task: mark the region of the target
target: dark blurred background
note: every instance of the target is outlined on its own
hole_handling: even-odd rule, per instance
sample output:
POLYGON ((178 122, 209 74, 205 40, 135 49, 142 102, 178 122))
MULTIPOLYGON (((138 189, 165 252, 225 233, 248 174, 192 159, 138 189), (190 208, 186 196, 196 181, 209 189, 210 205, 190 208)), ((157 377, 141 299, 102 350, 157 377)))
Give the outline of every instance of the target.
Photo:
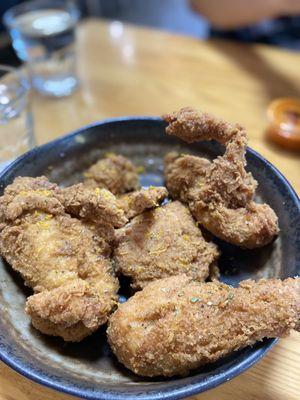
MULTIPOLYGON (((264 19, 258 23, 235 27, 222 26, 222 22, 214 24, 215 18, 213 12, 208 12, 207 19, 201 15, 202 10, 201 6, 198 12, 193 11, 192 2, 185 0, 153 0, 149 1, 139 0, 79 0, 75 1, 81 12, 81 18, 98 17, 126 22, 193 36, 203 39, 210 37, 216 37, 247 42, 257 42, 275 45, 296 50, 300 50, 300 18, 294 15, 286 16, 280 16, 270 19, 264 19), (211 16, 212 22, 208 22, 211 16)), ((5 11, 13 6, 25 2, 18 0, 0 0, 0 16, 1 20, 0 29, 0 63, 18 66, 20 62, 17 58, 10 44, 10 40, 6 32, 2 22, 2 16, 5 11)), ((249 2, 249 8, 251 8, 251 2, 249 2)))

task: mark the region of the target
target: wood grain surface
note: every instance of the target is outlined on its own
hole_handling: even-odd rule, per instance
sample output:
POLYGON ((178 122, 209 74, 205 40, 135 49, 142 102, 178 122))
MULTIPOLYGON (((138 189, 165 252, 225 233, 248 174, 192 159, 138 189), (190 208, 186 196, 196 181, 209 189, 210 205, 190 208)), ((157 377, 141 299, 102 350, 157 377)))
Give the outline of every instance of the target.
MULTIPOLYGON (((80 89, 70 97, 63 99, 48 99, 34 94, 32 107, 34 115, 37 142, 41 144, 88 123, 108 117, 127 115, 160 115, 187 104, 218 115, 230 121, 240 122, 248 129, 250 146, 262 154, 277 167, 300 194, 300 160, 299 155, 285 151, 265 141, 266 109, 272 99, 283 96, 300 96, 300 54, 258 45, 248 46, 222 41, 201 41, 193 38, 177 36, 158 31, 123 25, 117 22, 108 23, 97 20, 89 20, 81 24, 78 34, 78 69, 81 82, 80 89)), ((192 398, 199 400, 297 400, 300 396, 300 334, 294 333, 289 338, 281 339, 265 358, 245 373, 217 388, 192 398)), ((42 387, 24 378, 0 362, 0 400, 63 400, 71 397, 42 387)))

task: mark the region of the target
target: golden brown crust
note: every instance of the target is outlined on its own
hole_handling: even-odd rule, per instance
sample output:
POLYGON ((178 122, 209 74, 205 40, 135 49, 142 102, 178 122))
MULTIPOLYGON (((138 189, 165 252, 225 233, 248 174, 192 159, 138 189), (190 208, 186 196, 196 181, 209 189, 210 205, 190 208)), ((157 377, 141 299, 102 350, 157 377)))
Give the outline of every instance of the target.
POLYGON ((196 219, 209 231, 221 239, 230 243, 238 245, 245 248, 252 249, 264 246, 270 242, 274 235, 278 233, 278 220, 274 211, 266 204, 259 204, 252 201, 245 208, 231 209, 221 205, 214 208, 204 208, 197 202, 190 202, 191 211, 196 219))
POLYGON ((191 281, 189 277, 182 275, 156 281, 151 283, 120 306, 110 319, 107 333, 109 342, 119 361, 137 374, 144 376, 164 376, 185 375, 191 370, 215 361, 232 352, 243 348, 267 337, 286 336, 291 329, 299 328, 300 308, 300 279, 275 280, 245 281, 236 289, 218 282, 202 283, 191 281))
POLYGON ((209 160, 191 155, 180 155, 176 152, 166 153, 164 161, 164 170, 166 182, 166 185, 171 196, 176 199, 179 199, 184 202, 187 202, 189 198, 188 196, 190 189, 199 184, 205 177, 207 169, 211 164, 209 160))
MULTIPOLYGON (((78 342, 96 330, 100 326, 107 322, 108 316, 116 305, 117 301, 116 296, 111 297, 108 292, 100 295, 89 283, 81 279, 77 279, 52 290, 47 290, 29 297, 26 303, 26 311, 31 317, 33 326, 42 332, 49 335, 60 336, 66 341, 78 342)), ((114 290, 118 289, 115 286, 114 290)))
POLYGON ((39 210, 44 212, 48 212, 55 215, 64 213, 64 208, 57 196, 59 195, 60 191, 59 187, 55 184, 51 183, 45 176, 35 178, 27 177, 17 177, 12 184, 6 187, 4 196, 0 197, 0 222, 14 221, 24 213, 36 210, 39 210))
POLYGON ((200 112, 190 107, 185 107, 176 112, 171 113, 173 114, 164 115, 163 118, 169 124, 166 129, 166 133, 173 136, 177 136, 188 143, 204 140, 215 140, 225 145, 238 135, 242 140, 247 141, 247 135, 245 130, 240 124, 232 124, 215 117, 211 114, 200 112))
POLYGON ((151 281, 165 277, 185 273, 198 281, 203 281, 210 276, 210 266, 218 259, 218 251, 216 245, 205 240, 187 208, 179 202, 175 201, 142 214, 135 218, 117 233, 119 243, 114 252, 114 259, 118 271, 132 279, 132 288, 139 289, 144 287, 151 281))
POLYGON ((123 227, 128 221, 121 206, 119 205, 119 201, 108 189, 92 188, 87 187, 81 183, 61 190, 61 200, 65 208, 66 212, 97 224, 101 223, 113 225, 115 227, 123 227))
POLYGON ((118 202, 119 206, 123 209, 125 214, 128 219, 131 219, 140 214, 145 210, 157 207, 168 195, 167 189, 163 187, 150 187, 146 189, 142 189, 122 195, 118 196, 118 202))
POLYGON ((139 178, 135 167, 130 160, 120 155, 110 154, 103 159, 101 159, 90 167, 84 174, 85 178, 84 184, 89 187, 94 188, 104 188, 116 195, 123 194, 127 192, 139 189, 139 178))
POLYGON ((165 170, 167 187, 172 196, 188 203, 193 214, 204 227, 215 235, 233 244, 248 248, 254 248, 263 246, 272 241, 279 231, 277 217, 272 209, 267 205, 259 205, 253 202, 253 197, 257 184, 250 173, 245 170, 246 162, 245 155, 247 140, 246 132, 240 125, 227 123, 213 116, 185 107, 178 112, 164 117, 169 124, 165 130, 168 134, 177 136, 189 142, 200 140, 216 140, 225 146, 225 154, 208 163, 201 158, 190 156, 181 156, 177 158, 167 156, 165 170), (246 214, 247 216, 243 224, 243 218, 246 214))
POLYGON ((1 222, 0 245, 0 253, 11 265, 13 269, 19 272, 25 280, 25 284, 31 287, 35 294, 28 299, 26 309, 29 314, 35 327, 48 334, 61 336, 66 340, 78 341, 92 332, 107 320, 109 314, 115 306, 117 298, 118 282, 113 273, 111 263, 107 258, 111 251, 111 244, 115 239, 113 227, 105 222, 96 226, 88 222, 74 218, 64 212, 62 190, 43 178, 17 178, 15 182, 6 188, 4 195, 0 200, 0 218, 1 222))

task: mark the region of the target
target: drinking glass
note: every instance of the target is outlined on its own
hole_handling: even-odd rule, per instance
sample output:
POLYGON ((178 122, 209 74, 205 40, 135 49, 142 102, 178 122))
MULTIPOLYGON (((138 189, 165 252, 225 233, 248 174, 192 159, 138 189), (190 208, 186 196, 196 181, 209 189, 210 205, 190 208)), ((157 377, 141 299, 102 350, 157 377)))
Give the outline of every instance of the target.
POLYGON ((35 142, 33 132, 32 117, 29 108, 29 83, 27 78, 23 72, 17 69, 0 65, 0 171, 4 168, 14 159, 34 146, 35 142))
POLYGON ((41 94, 58 97, 66 96, 71 94, 77 86, 75 43, 76 31, 76 27, 79 16, 78 10, 72 1, 54 0, 33 0, 18 5, 8 10, 4 15, 3 20, 9 31, 14 49, 21 60, 27 62, 32 82, 32 86, 41 94))

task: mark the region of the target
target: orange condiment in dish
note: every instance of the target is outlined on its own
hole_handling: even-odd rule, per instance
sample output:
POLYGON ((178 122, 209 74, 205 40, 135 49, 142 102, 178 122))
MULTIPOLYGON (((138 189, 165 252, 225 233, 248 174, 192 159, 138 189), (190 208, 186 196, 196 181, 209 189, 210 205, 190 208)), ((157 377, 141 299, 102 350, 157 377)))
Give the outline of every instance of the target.
POLYGON ((266 132, 268 138, 274 142, 275 142, 283 147, 295 150, 300 150, 300 100, 293 98, 281 98, 273 101, 268 107, 267 114, 270 124, 266 132))

